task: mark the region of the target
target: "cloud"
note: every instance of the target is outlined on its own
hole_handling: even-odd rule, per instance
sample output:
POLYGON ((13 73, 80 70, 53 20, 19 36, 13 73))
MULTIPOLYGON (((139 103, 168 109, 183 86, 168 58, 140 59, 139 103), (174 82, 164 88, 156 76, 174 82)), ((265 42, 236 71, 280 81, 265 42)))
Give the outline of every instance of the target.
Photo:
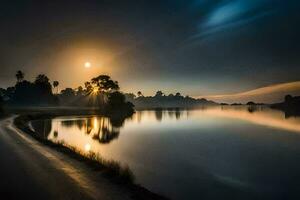
POLYGON ((272 85, 256 89, 244 92, 233 94, 218 95, 202 96, 198 97, 201 98, 205 98, 219 102, 225 102, 229 103, 238 102, 245 103, 249 101, 253 101, 266 103, 270 103, 279 102, 283 101, 284 96, 288 94, 295 95, 300 95, 300 81, 295 81, 297 82, 293 82, 278 84, 272 85))
POLYGON ((201 39, 205 37, 227 29, 232 28, 239 27, 253 22, 273 13, 275 9, 268 6, 271 2, 268 0, 230 0, 228 1, 223 1, 223 3, 215 4, 215 6, 211 8, 207 15, 202 18, 198 24, 197 32, 191 36, 191 39, 201 39))

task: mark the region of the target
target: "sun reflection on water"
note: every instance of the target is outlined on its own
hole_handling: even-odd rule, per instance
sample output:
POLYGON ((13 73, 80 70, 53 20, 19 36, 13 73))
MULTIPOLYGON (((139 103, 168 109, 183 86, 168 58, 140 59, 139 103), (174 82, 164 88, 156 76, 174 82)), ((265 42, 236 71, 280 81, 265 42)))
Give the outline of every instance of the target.
POLYGON ((91 145, 87 143, 88 144, 85 144, 84 148, 86 152, 89 152, 91 149, 91 145))

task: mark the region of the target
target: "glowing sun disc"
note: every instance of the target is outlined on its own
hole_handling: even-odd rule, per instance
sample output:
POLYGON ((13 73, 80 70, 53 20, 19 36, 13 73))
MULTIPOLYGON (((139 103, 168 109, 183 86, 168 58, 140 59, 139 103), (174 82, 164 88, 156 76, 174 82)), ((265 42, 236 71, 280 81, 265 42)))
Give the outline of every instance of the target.
POLYGON ((90 68, 91 67, 91 63, 89 62, 85 62, 84 65, 85 68, 90 68))
POLYGON ((91 145, 90 144, 86 144, 84 147, 85 151, 90 151, 91 149, 91 145))

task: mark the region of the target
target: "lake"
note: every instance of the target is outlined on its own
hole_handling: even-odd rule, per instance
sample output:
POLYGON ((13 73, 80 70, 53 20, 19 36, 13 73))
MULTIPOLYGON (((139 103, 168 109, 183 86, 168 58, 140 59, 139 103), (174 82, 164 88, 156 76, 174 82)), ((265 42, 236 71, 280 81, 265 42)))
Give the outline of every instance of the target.
POLYGON ((138 111, 130 118, 122 120, 114 120, 100 116, 81 116, 59 117, 49 120, 32 122, 32 126, 44 137, 55 142, 61 141, 87 152, 92 151, 98 153, 105 158, 118 161, 124 165, 128 165, 135 175, 137 183, 153 191, 176 200, 191 199, 300 199, 299 191, 300 179, 300 118, 286 116, 283 112, 263 107, 237 107, 224 106, 196 110, 138 111))

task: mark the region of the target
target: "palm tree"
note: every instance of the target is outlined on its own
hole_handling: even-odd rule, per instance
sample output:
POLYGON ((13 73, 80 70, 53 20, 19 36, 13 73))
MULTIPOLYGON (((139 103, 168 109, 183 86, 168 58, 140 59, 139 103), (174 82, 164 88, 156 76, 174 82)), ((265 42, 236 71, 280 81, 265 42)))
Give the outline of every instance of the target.
POLYGON ((25 75, 24 72, 23 72, 20 70, 18 70, 15 76, 16 76, 17 80, 17 82, 21 82, 24 78, 25 75))
POLYGON ((57 81, 53 81, 53 87, 56 88, 56 94, 58 94, 58 90, 59 82, 57 81))

